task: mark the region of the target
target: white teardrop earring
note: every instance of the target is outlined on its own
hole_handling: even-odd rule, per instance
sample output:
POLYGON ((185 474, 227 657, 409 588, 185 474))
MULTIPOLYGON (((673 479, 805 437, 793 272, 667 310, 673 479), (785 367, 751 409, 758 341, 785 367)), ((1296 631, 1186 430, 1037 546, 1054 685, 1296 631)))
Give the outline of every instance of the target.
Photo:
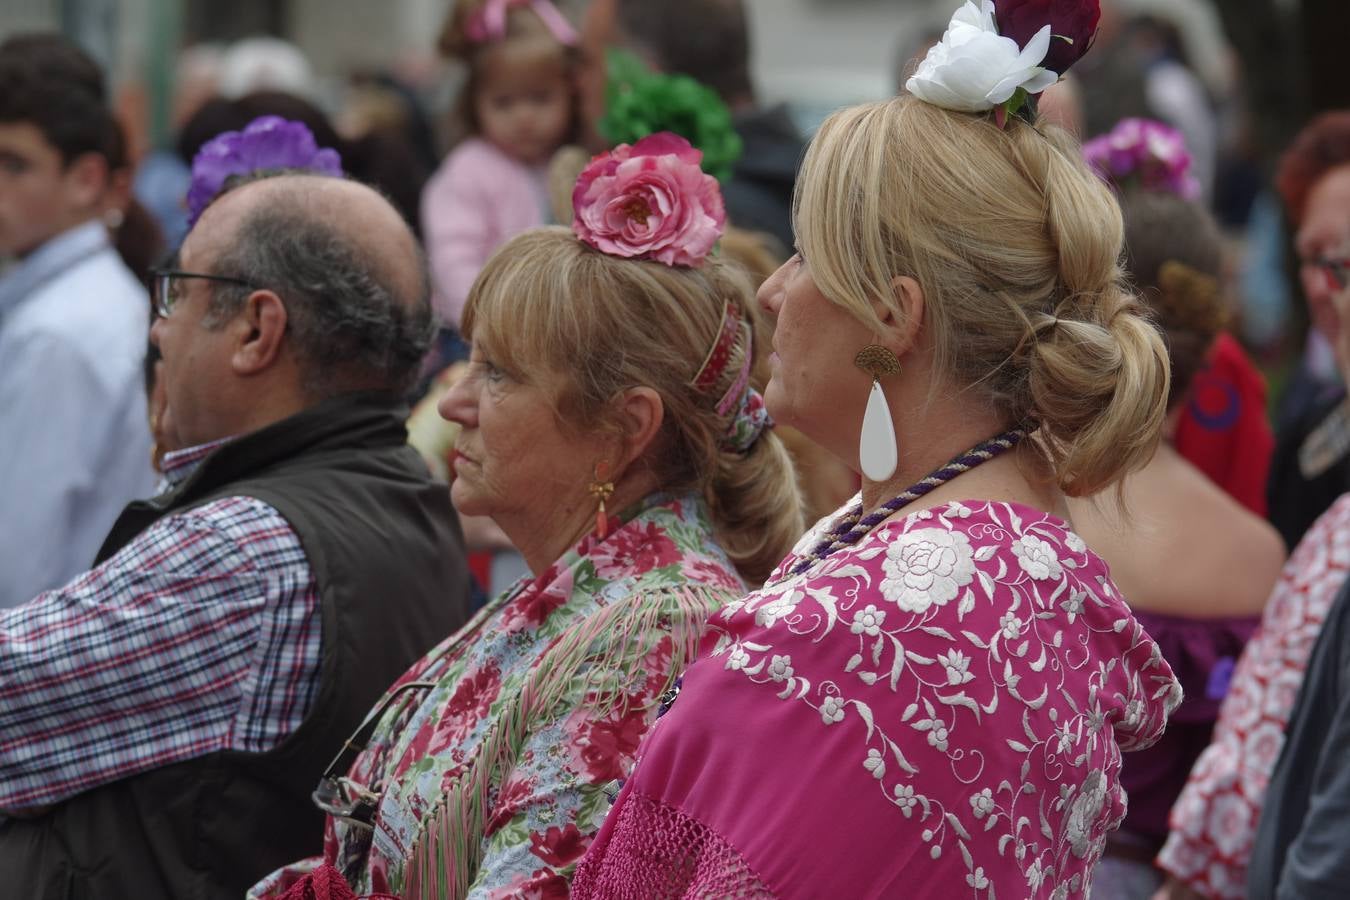
POLYGON ((898 465, 898 448, 893 421, 880 380, 884 376, 900 374, 901 368, 898 358, 889 349, 877 344, 869 344, 855 356, 854 364, 873 378, 860 435, 859 458, 862 472, 870 481, 881 482, 891 478, 898 465))

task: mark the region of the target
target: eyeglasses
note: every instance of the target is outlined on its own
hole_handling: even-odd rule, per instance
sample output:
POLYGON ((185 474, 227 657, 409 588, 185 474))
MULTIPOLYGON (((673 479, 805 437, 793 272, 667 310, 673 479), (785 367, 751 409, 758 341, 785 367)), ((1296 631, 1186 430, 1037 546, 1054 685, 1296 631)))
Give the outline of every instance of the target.
POLYGON ((1328 284, 1336 291, 1344 291, 1350 284, 1350 259, 1319 256, 1314 258, 1303 261, 1302 265, 1306 269, 1316 272, 1327 280, 1328 284))
POLYGON ((154 287, 154 302, 156 313, 161 317, 169 317, 178 298, 173 292, 173 282, 178 279, 198 279, 239 286, 257 290, 257 286, 249 281, 227 276, 190 272, 167 268, 155 268, 150 271, 154 287))
POLYGON ((339 773, 347 771, 355 760, 356 755, 364 749, 386 711, 409 691, 430 689, 437 685, 435 681, 412 681, 401 686, 387 695, 382 703, 373 709, 325 770, 317 787, 311 795, 313 803, 324 813, 364 830, 372 830, 381 795, 339 773))

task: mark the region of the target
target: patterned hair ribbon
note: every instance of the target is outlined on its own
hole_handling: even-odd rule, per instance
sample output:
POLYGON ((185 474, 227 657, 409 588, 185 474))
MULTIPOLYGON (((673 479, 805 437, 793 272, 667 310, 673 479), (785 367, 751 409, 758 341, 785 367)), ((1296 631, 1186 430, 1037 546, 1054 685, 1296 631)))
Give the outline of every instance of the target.
POLYGON ((702 393, 709 391, 721 381, 729 363, 740 333, 741 312, 735 304, 728 302, 724 305, 722 320, 719 326, 718 335, 691 383, 697 392, 702 393))
POLYGON ((737 453, 747 453, 762 435, 765 430, 774 427, 774 423, 767 411, 762 395, 751 386, 742 393, 739 407, 720 443, 723 449, 737 453))
MULTIPOLYGON (((750 375, 753 359, 752 335, 747 331, 740 369, 731 384, 714 405, 719 417, 731 416, 728 428, 720 443, 724 449, 739 453, 748 451, 765 429, 773 424, 765 408, 762 396, 750 384, 750 375)), ((724 306, 723 315, 715 342, 691 383, 698 393, 707 393, 720 383, 726 374, 742 334, 743 314, 737 305, 729 301, 724 306)))
POLYGON ((580 36, 551 0, 486 0, 482 7, 470 17, 465 27, 465 33, 470 40, 479 44, 500 41, 506 37, 508 12, 514 8, 527 6, 533 10, 556 40, 567 47, 576 46, 580 36))

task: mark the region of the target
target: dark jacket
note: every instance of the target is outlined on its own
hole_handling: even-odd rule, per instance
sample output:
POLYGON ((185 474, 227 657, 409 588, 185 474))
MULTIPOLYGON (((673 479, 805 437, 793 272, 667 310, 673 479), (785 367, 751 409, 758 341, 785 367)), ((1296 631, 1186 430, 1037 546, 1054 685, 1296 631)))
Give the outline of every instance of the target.
POLYGON ((221 447, 175 490, 152 500, 130 504, 114 526, 98 557, 104 561, 160 517, 228 496, 251 496, 272 505, 296 531, 317 582, 322 626, 321 678, 312 706, 300 728, 267 753, 217 752, 106 784, 62 802, 40 816, 0 824, 0 896, 73 899, 238 898, 259 878, 282 864, 321 852, 323 817, 309 798, 323 771, 382 691, 416 659, 464 622, 469 584, 460 532, 444 484, 433 481, 416 452, 407 447, 403 408, 384 394, 357 394, 334 399, 221 447))
POLYGON ((1350 454, 1311 478, 1305 477, 1300 466, 1300 452, 1304 444, 1344 402, 1344 392, 1338 388, 1326 389, 1304 376, 1298 376, 1296 384, 1286 391, 1286 397, 1292 393, 1304 400, 1279 427, 1270 466, 1266 492, 1268 520, 1280 533, 1291 553, 1312 525, 1341 495, 1350 490, 1350 454))

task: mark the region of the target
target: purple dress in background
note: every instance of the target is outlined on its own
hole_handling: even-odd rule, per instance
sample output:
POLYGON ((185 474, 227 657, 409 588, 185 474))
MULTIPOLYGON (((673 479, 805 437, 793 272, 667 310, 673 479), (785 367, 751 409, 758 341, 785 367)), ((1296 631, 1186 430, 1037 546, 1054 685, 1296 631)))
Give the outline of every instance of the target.
POLYGON ((1134 617, 1158 646, 1183 689, 1184 698, 1179 708, 1173 712, 1163 735, 1152 747, 1124 756, 1120 779, 1128 794, 1128 810, 1120 832, 1112 840, 1136 846, 1151 858, 1162 846, 1168 834, 1168 814, 1187 779, 1198 756, 1208 745, 1235 662, 1260 621, 1259 617, 1195 619, 1134 610, 1134 617))

